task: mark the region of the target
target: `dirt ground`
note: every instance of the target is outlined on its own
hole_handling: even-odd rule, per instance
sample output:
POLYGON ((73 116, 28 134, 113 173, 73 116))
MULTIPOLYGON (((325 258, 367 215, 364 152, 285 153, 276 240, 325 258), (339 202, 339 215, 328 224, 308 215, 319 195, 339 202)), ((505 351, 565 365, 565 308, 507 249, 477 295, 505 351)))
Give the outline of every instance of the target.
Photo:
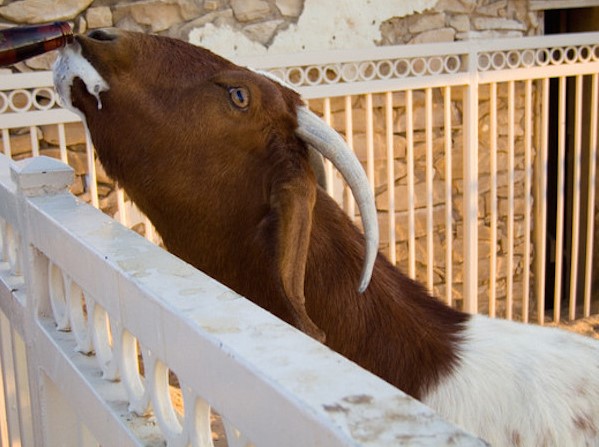
POLYGON ((577 320, 570 322, 561 323, 558 325, 551 324, 550 326, 557 326, 566 330, 574 332, 594 338, 599 340, 599 313, 583 319, 577 320))

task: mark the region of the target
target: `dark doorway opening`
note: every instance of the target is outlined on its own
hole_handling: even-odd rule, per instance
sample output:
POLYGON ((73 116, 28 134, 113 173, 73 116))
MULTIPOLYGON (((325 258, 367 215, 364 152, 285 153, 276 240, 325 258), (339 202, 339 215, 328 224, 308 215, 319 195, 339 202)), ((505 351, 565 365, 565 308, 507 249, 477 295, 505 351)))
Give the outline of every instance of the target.
MULTIPOLYGON (((554 310, 558 304, 562 315, 567 311, 572 287, 576 288, 576 305, 582 305, 584 290, 584 265, 586 253, 585 237, 587 228, 587 213, 595 211, 587 209, 587 194, 588 186, 590 106, 591 76, 584 76, 583 81, 582 123, 581 144, 582 149, 581 184, 580 211, 577 216, 573 215, 574 168, 575 146, 575 130, 576 110, 575 106, 576 82, 575 77, 568 77, 565 84, 566 110, 565 131, 561 142, 559 131, 559 79, 550 79, 549 96, 548 178, 546 274, 545 279, 545 310, 554 310), (556 256, 559 251, 556 245, 558 209, 558 150, 560 143, 565 143, 565 170, 564 207, 562 218, 564 223, 561 280, 559 303, 556 302, 556 256), (576 281, 572 282, 572 256, 573 252, 572 237, 573 219, 578 221, 581 235, 578 244, 578 269, 576 281)), ((545 11, 545 34, 557 34, 599 31, 599 7, 592 8, 558 9, 545 11)), ((595 231, 595 253, 599 248, 598 231, 595 231)), ((599 256, 592 262, 596 266, 599 262, 599 256)), ((595 275, 594 280, 599 280, 599 269, 595 275)))

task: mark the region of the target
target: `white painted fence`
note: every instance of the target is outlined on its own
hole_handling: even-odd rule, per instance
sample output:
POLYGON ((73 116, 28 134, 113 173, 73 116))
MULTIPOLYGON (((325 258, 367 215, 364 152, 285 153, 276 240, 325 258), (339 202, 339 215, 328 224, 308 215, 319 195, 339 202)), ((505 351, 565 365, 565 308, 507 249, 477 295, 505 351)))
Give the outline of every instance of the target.
POLYGON ((72 169, 57 160, 41 156, 15 163, 0 154, 0 219, 2 256, 0 264, 0 446, 136 446, 140 445, 211 446, 211 406, 221 414, 229 446, 367 446, 483 444, 435 416, 428 408, 320 344, 71 195, 67 190, 73 176, 72 169), (174 405, 169 390, 169 371, 177 375, 184 405, 174 405))
MULTIPOLYGON (((105 445, 159 444, 166 438, 170 445, 209 445, 209 403, 224 415, 230 445, 249 445, 233 425, 256 445, 393 445, 419 435, 423 442, 438 445, 455 431, 418 405, 177 260, 62 192, 37 190, 27 179, 40 177, 35 163, 14 172, 24 191, 10 181, 6 159, 2 158, 0 199, 3 257, 0 288, 0 359, 1 365, 0 432, 2 445, 26 445, 44 438, 48 444, 105 445), (167 393, 167 370, 173 370, 183 386, 184 415, 174 411, 167 393), (417 414, 407 423, 382 424, 389 415, 417 414), (140 379, 137 351, 142 353, 147 374, 140 379), (156 417, 137 417, 151 407, 156 417), (69 424, 57 431, 56 418, 69 424), (95 352, 95 357, 78 354, 73 351, 95 352)), ((297 88, 312 107, 343 134, 362 160, 377 196, 384 248, 391 259, 451 304, 472 312, 536 321, 571 319, 598 311, 599 302, 592 294, 593 213, 597 138, 599 33, 496 41, 398 47, 237 61, 272 72, 297 88), (555 266, 548 266, 546 252, 554 254, 555 266), (548 246, 548 232, 555 236, 554 247, 548 246), (552 316, 544 311, 551 302, 552 316)), ((4 153, 10 156, 17 143, 31 145, 26 154, 40 154, 39 125, 57 124, 59 159, 69 161, 64 125, 79 119, 56 104, 49 73, 0 76, 0 121, 4 153)), ((88 137, 86 188, 92 204, 99 205, 93 149, 88 137)), ((355 213, 352 199, 328 167, 329 191, 351 215, 355 213)), ((128 225, 127 207, 120 192, 118 217, 128 225)))

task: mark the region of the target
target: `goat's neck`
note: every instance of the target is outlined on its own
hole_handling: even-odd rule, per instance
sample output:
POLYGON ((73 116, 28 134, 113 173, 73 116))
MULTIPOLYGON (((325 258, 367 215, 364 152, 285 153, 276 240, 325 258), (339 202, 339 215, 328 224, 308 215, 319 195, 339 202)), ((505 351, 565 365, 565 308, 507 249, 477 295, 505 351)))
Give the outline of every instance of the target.
POLYGON ((343 212, 326 194, 321 192, 318 197, 314 216, 310 257, 307 268, 306 281, 306 304, 309 313, 316 323, 327 335, 327 344, 371 371, 416 397, 420 396, 453 368, 457 361, 456 348, 463 325, 469 317, 448 307, 429 295, 421 285, 411 280, 394 267, 382 254, 378 256, 369 288, 362 295, 357 291, 364 253, 363 237, 343 212))

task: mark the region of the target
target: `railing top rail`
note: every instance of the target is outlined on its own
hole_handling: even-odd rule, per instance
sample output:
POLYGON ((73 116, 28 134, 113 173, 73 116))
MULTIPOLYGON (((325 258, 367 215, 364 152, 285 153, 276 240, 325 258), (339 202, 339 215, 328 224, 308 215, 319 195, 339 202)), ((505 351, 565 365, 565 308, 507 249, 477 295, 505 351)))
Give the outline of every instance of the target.
MULTIPOLYGON (((234 57, 235 62, 257 69, 266 70, 294 87, 307 99, 320 97, 379 92, 390 90, 444 86, 467 85, 470 81, 469 76, 475 72, 482 73, 481 81, 523 79, 522 76, 541 77, 579 74, 585 70, 575 66, 586 66, 588 70, 595 70, 590 64, 599 62, 599 33, 595 32, 489 40, 478 40, 458 42, 377 47, 368 49, 334 50, 284 55, 271 55, 255 57, 234 57)), ((52 74, 48 72, 25 73, 27 74, 0 75, 0 128, 8 129, 23 126, 43 125, 59 119, 63 122, 79 121, 79 117, 69 112, 61 112, 55 95, 51 95, 50 104, 38 104, 34 93, 26 89, 49 89, 52 85, 52 74), (26 96, 29 105, 22 108, 15 106, 10 96, 3 92, 10 91, 19 91, 26 96)))
POLYGON ((580 45, 594 45, 599 44, 599 32, 591 32, 587 33, 576 33, 487 40, 476 40, 442 43, 431 43, 408 45, 398 45, 359 49, 347 49, 288 54, 252 56, 239 56, 232 58, 237 64, 250 66, 257 69, 297 66, 331 64, 345 62, 356 62, 370 60, 437 56, 465 54, 485 52, 561 47, 580 45))
POLYGON ((16 192, 16 186, 11 177, 10 166, 14 162, 2 154, 0 154, 0 217, 2 218, 8 223, 12 225, 16 225, 18 221, 17 205, 15 196, 16 192))
POLYGON ((46 86, 53 86, 53 79, 51 71, 41 71, 37 72, 18 73, 8 74, 0 74, 0 91, 34 88, 46 86))

